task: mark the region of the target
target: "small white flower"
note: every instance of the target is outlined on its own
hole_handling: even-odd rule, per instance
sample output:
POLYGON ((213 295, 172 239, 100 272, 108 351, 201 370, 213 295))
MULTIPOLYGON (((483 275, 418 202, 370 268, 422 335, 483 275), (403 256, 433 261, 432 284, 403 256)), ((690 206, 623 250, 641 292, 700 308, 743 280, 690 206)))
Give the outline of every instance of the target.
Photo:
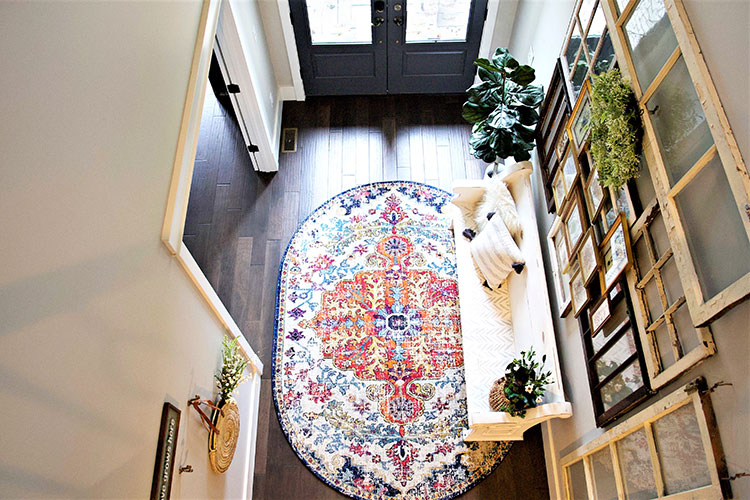
POLYGON ((543 401, 543 395, 542 397, 541 395, 536 398, 536 402, 537 404, 541 404, 543 401))

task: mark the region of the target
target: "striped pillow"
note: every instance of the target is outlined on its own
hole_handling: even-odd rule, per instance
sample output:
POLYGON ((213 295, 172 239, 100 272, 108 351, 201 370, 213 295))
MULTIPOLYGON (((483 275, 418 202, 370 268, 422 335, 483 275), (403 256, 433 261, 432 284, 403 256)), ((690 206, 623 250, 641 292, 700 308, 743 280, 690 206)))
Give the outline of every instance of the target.
POLYGON ((498 288, 512 270, 521 273, 525 261, 520 250, 516 244, 501 217, 492 217, 487 223, 484 229, 470 243, 471 253, 475 263, 486 280, 488 286, 492 289, 498 288))

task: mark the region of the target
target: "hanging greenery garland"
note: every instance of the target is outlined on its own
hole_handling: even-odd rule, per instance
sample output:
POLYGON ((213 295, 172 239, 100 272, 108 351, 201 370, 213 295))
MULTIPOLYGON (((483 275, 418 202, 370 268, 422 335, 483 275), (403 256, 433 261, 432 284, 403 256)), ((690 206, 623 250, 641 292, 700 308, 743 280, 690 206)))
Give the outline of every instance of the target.
POLYGON ((614 69, 595 77, 592 89, 591 114, 592 127, 591 144, 591 153, 599 175, 599 180, 602 185, 619 188, 631 179, 638 177, 640 166, 641 140, 643 134, 639 108, 633 91, 628 82, 624 80, 619 70, 614 69))

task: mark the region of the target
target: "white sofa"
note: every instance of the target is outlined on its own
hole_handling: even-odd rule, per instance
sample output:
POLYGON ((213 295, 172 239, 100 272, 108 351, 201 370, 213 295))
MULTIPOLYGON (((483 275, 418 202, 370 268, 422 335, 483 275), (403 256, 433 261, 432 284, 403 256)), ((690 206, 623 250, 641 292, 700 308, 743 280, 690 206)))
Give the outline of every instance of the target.
POLYGON ((512 272, 499 291, 491 291, 485 287, 475 267, 470 250, 470 243, 462 234, 466 227, 473 227, 474 210, 483 197, 485 180, 454 182, 454 198, 450 206, 455 238, 469 426, 463 438, 468 441, 522 440, 524 431, 534 425, 552 418, 566 418, 572 415, 571 403, 565 401, 544 270, 530 181, 531 162, 521 162, 507 167, 497 174, 506 182, 515 201, 523 232, 519 247, 526 260, 526 267, 520 275, 512 272), (552 371, 553 383, 547 386, 543 403, 535 408, 527 410, 525 418, 513 417, 503 412, 494 412, 490 409, 488 395, 493 382, 504 375, 507 364, 532 345, 539 361, 546 354, 545 369, 552 371))

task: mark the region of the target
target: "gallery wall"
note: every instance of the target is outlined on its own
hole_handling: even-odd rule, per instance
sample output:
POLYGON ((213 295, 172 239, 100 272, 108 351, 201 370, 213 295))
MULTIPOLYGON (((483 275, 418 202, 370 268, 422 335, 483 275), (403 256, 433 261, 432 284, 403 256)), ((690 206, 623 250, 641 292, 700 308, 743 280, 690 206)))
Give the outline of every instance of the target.
MULTIPOLYGON (((658 400, 698 376, 705 376, 710 384, 723 380, 733 385, 718 390, 711 395, 730 473, 746 471, 750 462, 750 400, 746 397, 750 390, 750 344, 747 337, 750 320, 750 301, 745 301, 710 325, 719 352, 667 386, 617 421, 622 421, 658 400)), ((745 161, 750 159, 750 102, 747 97, 750 86, 750 36, 746 28, 750 23, 750 3, 725 0, 706 2, 699 0, 685 0, 686 8, 713 79, 745 161)), ((558 460, 606 430, 596 427, 583 348, 577 320, 570 313, 565 319, 555 318, 558 347, 564 376, 564 385, 568 399, 573 403, 574 411, 572 419, 553 421, 552 428, 558 460)), ((560 52, 575 2, 554 0, 522 0, 519 5, 510 46, 511 51, 524 63, 531 47, 535 56, 533 62, 537 75, 537 84, 548 85, 556 59, 560 52)), ((541 184, 541 175, 537 167, 533 177, 540 237, 545 239, 554 219, 547 211, 541 184)), ((732 483, 735 498, 750 498, 750 481, 739 480, 732 483)), ((548 277, 552 275, 546 246, 544 251, 548 277)), ((556 295, 550 280, 549 295, 555 300, 556 295)), ((711 208, 706 206, 705 217, 711 217, 711 208)))

